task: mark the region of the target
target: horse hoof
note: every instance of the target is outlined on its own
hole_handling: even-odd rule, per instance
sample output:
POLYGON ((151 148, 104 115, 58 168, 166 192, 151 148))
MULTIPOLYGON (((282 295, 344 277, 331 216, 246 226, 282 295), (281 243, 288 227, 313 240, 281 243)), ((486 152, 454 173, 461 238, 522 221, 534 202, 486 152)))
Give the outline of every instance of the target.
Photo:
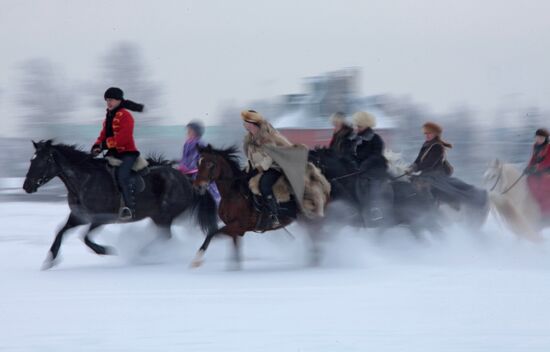
POLYGON ((41 270, 44 271, 48 270, 55 266, 59 263, 59 260, 57 259, 53 259, 51 253, 46 257, 41 267, 41 270))
POLYGON ((197 268, 201 266, 205 262, 202 260, 193 260, 191 263, 191 268, 197 268))
POLYGON ((107 247, 106 246, 104 255, 118 255, 118 254, 117 250, 111 247, 107 247))
POLYGON ((199 251, 191 263, 191 268, 197 268, 201 266, 204 262, 203 255, 204 257, 204 251, 199 251))

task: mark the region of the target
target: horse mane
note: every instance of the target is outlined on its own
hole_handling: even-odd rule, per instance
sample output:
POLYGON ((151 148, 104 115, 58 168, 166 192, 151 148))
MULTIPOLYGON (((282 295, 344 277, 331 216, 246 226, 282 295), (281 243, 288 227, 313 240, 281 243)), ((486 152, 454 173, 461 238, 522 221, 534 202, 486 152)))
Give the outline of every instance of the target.
POLYGON ((48 140, 43 140, 37 143, 40 148, 46 146, 51 147, 56 150, 60 152, 68 161, 73 162, 81 162, 84 158, 92 156, 88 152, 84 151, 81 147, 76 145, 62 144, 63 143, 53 144, 55 140, 52 139, 48 140))
MULTIPOLYGON (((53 138, 48 140, 43 140, 37 143, 38 148, 49 147, 57 151, 66 158, 69 163, 73 164, 77 164, 90 167, 93 166, 104 166, 105 162, 103 159, 96 159, 88 152, 82 149, 82 147, 75 145, 59 143, 55 145, 53 138)), ((171 166, 174 162, 165 158, 163 154, 156 154, 155 153, 148 155, 147 160, 150 166, 171 166)))
POLYGON ((95 167, 104 163, 92 158, 91 154, 88 152, 83 150, 82 147, 75 145, 59 143, 55 144, 53 139, 48 140, 42 140, 36 143, 37 149, 46 148, 50 148, 60 153, 69 163, 74 164, 78 164, 87 167, 95 167))
POLYGON ((232 170, 233 174, 237 176, 243 172, 240 164, 239 149, 235 145, 225 148, 218 149, 213 147, 213 146, 209 144, 204 147, 199 147, 199 152, 209 154, 220 156, 222 158, 227 161, 232 170))
POLYGON ((149 164, 149 166, 171 166, 176 163, 178 162, 170 160, 169 160, 162 154, 157 153, 153 153, 148 155, 146 159, 149 164))

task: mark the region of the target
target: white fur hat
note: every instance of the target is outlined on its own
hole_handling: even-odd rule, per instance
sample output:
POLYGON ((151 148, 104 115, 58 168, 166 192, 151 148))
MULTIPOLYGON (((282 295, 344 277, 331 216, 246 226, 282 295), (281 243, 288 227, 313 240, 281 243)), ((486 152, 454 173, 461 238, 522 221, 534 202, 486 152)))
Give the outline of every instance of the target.
POLYGON ((374 128, 376 125, 376 120, 374 116, 366 112, 362 111, 353 114, 353 117, 352 117, 354 125, 361 128, 374 128))

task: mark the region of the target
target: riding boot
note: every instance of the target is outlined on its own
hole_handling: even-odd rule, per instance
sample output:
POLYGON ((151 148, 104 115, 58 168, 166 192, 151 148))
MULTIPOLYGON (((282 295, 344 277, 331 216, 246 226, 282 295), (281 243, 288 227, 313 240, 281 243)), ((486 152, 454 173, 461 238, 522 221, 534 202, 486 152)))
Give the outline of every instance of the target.
POLYGON ((132 185, 122 185, 121 190, 122 196, 124 203, 124 207, 121 208, 119 212, 119 221, 130 221, 134 219, 135 215, 135 202, 134 191, 132 185))
POLYGON ((269 213, 270 225, 271 228, 278 227, 280 224, 278 216, 278 205, 276 200, 274 196, 270 195, 266 197, 265 201, 266 207, 269 213))

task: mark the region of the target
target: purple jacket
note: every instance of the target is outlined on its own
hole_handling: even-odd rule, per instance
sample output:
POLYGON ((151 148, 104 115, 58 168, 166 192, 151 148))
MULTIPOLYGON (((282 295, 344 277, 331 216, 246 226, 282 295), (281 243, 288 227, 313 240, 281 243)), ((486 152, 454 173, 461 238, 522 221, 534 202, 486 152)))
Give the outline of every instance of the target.
MULTIPOLYGON (((183 147, 182 158, 179 164, 179 170, 184 174, 189 176, 194 180, 198 171, 198 163, 200 156, 198 149, 199 146, 202 147, 206 145, 198 138, 192 138, 194 139, 189 139, 185 142, 183 147)), ((220 201, 221 197, 215 183, 211 182, 208 187, 209 191, 218 205, 220 201)))
POLYGON ((197 173, 198 161, 200 156, 198 150, 198 146, 204 146, 204 143, 198 138, 193 138, 186 141, 183 147, 182 158, 179 164, 179 168, 181 172, 187 175, 193 175, 197 173))

